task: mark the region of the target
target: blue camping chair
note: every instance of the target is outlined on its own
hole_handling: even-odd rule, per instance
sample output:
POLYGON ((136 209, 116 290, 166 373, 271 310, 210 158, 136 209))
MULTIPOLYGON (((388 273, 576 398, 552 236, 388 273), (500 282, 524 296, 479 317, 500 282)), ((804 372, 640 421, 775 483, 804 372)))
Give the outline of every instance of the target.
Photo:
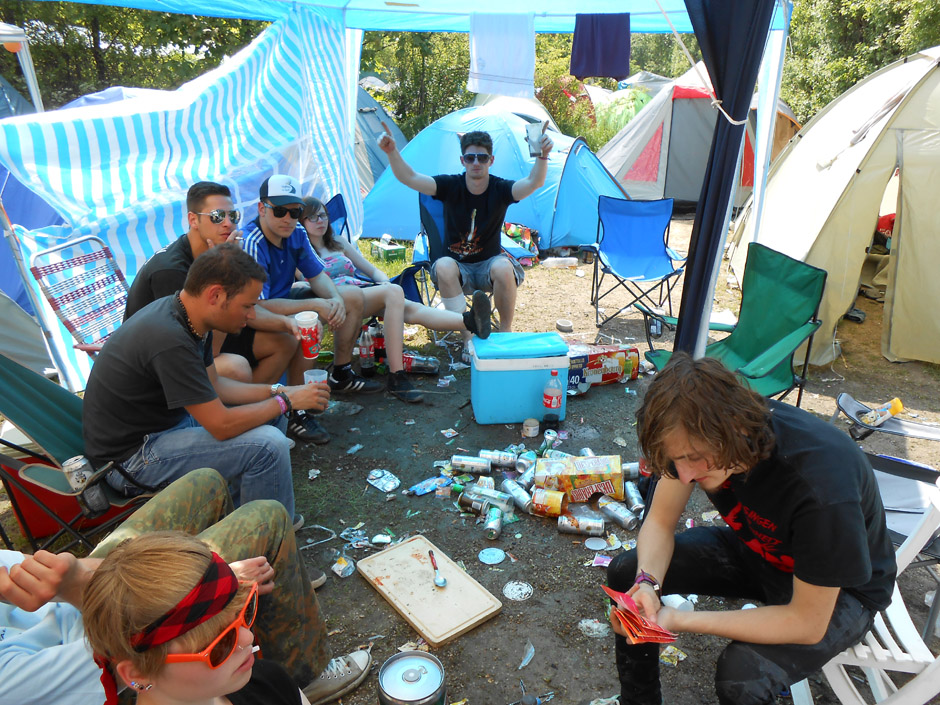
POLYGON ((650 201, 627 200, 603 195, 598 198, 598 232, 596 244, 583 246, 595 253, 591 303, 595 307, 596 325, 599 328, 635 304, 645 301, 655 308, 661 308, 666 302, 671 316, 672 310, 670 294, 684 268, 684 258, 668 247, 669 228, 673 209, 673 199, 650 201), (600 310, 602 299, 622 287, 632 297, 628 303, 602 320, 600 310), (607 291, 601 292, 604 280, 608 275, 616 281, 607 291))
POLYGON ((324 204, 332 226, 338 237, 345 237, 349 243, 353 243, 348 222, 348 213, 345 204, 344 198, 341 193, 337 193, 324 204))

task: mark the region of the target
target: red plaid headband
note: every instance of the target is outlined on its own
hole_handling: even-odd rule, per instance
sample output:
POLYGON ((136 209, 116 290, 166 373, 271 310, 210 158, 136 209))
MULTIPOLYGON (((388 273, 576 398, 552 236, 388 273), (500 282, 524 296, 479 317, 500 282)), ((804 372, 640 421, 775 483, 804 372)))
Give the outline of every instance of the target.
POLYGON ((131 638, 130 642, 136 652, 142 653, 152 648, 166 643, 188 632, 197 626, 222 612, 236 594, 239 584, 234 572, 218 554, 212 551, 210 564, 200 582, 171 610, 131 638))

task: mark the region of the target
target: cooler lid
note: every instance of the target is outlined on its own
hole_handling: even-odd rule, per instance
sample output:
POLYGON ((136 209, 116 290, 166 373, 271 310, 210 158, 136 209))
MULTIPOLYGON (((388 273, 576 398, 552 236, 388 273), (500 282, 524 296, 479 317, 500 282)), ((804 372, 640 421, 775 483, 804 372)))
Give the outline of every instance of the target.
POLYGON ((472 337, 471 344, 476 355, 480 359, 512 359, 554 357, 567 355, 568 345, 558 333, 552 332, 536 333, 494 332, 486 340, 476 337, 472 337))

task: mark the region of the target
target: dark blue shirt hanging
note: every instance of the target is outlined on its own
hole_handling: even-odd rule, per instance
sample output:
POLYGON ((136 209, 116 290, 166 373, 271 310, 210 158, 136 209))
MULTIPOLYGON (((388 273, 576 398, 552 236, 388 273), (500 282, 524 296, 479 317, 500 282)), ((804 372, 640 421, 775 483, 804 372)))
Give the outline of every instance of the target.
POLYGON ((570 68, 570 73, 579 79, 587 77, 609 77, 620 81, 629 75, 630 42, 630 13, 619 14, 576 14, 570 68))

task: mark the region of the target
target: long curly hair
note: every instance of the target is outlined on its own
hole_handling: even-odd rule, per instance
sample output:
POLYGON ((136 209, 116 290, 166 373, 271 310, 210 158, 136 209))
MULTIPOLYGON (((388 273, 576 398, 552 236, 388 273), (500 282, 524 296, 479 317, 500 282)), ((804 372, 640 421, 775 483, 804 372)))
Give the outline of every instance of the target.
POLYGON ((664 437, 677 428, 682 428, 713 456, 715 466, 724 469, 740 467, 750 469, 771 455, 775 440, 770 424, 768 407, 764 398, 744 386, 735 375, 716 360, 708 358, 693 359, 688 353, 677 352, 653 380, 636 415, 639 443, 651 472, 671 478, 677 478, 675 466, 664 450, 664 437))

